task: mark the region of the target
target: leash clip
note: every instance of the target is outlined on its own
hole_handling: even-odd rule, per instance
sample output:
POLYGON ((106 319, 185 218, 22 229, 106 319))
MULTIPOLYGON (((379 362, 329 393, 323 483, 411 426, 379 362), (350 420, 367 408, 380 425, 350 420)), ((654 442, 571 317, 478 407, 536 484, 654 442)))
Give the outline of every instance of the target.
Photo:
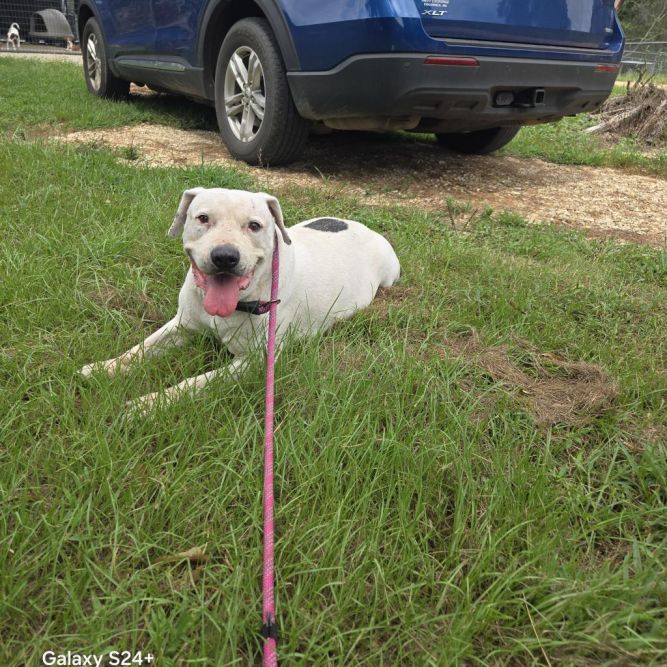
POLYGON ((271 300, 264 302, 259 303, 256 310, 259 314, 263 314, 269 311, 272 304, 278 304, 282 301, 279 299, 274 299, 276 300, 271 300))
POLYGON ((262 636, 265 640, 269 638, 275 639, 273 640, 277 642, 278 637, 277 626, 273 621, 271 615, 268 615, 266 622, 261 626, 260 632, 262 636))

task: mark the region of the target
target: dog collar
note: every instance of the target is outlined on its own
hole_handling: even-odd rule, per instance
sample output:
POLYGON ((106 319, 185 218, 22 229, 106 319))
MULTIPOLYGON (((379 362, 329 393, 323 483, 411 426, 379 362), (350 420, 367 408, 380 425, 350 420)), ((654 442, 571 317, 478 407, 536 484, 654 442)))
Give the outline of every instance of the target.
POLYGON ((255 300, 257 301, 237 302, 236 311, 248 313, 254 315, 261 315, 269 312, 270 308, 273 303, 279 304, 281 299, 277 299, 274 301, 263 301, 255 300))

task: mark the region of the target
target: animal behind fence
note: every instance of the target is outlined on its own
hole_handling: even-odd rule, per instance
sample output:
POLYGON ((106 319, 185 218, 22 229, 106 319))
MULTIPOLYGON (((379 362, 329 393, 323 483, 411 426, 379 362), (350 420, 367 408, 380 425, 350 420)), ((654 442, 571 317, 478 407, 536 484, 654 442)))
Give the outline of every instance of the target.
POLYGON ((76 21, 76 0, 0 0, 0 33, 5 36, 4 48, 13 51, 54 51, 73 52, 78 50, 78 41, 76 21))

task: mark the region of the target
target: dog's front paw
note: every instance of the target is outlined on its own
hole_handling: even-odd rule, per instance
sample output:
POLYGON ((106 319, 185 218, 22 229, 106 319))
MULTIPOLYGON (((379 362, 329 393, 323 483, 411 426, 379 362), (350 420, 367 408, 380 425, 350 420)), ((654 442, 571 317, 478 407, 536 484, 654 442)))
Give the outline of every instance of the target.
POLYGON ((156 405, 161 395, 157 392, 147 394, 137 399, 126 402, 125 407, 127 415, 131 417, 147 415, 156 405))
POLYGON ((82 367, 79 372, 80 375, 85 378, 89 378, 93 375, 99 373, 105 373, 110 376, 113 376, 117 371, 121 364, 118 359, 110 359, 110 360, 88 364, 82 367))
POLYGON ((79 370, 79 375, 84 378, 89 378, 95 373, 100 371, 100 365, 96 363, 92 363, 84 366, 79 370))

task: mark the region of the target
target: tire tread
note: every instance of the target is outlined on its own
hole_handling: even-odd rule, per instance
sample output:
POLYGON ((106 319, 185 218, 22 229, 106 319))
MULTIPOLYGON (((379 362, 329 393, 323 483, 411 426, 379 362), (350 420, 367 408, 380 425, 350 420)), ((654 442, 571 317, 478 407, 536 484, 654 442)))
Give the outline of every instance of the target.
POLYGON ((464 133, 436 133, 436 137, 439 144, 451 150, 467 154, 476 154, 481 155, 490 153, 501 148, 510 142, 516 135, 519 131, 521 127, 513 126, 492 128, 464 133))
POLYGON ((129 92, 130 82, 119 78, 115 76, 109 67, 107 56, 106 46, 100 26, 95 18, 90 18, 86 23, 82 32, 82 38, 81 42, 84 53, 82 58, 84 70, 84 76, 89 92, 98 97, 117 100, 128 98, 129 92), (91 86, 89 81, 86 64, 86 42, 90 32, 94 32, 98 41, 98 45, 102 51, 100 59, 102 67, 102 78, 99 90, 95 91, 91 86))
MULTIPOLYGON (((218 121, 223 137, 233 155, 251 164, 277 165, 291 162, 300 154, 307 140, 309 129, 309 123, 299 115, 291 96, 285 73, 285 69, 276 40, 268 22, 262 18, 245 18, 233 25, 223 43, 216 68, 216 98, 218 98, 218 89, 222 84, 218 77, 224 77, 222 57, 229 44, 239 39, 243 39, 252 47, 257 40, 263 51, 261 58, 266 82, 267 70, 272 71, 272 84, 275 89, 270 103, 274 105, 270 120, 265 114, 265 121, 269 120, 273 126, 268 128, 269 134, 263 152, 245 151, 235 150, 234 144, 235 138, 229 142, 222 124, 228 122, 222 117, 223 111, 218 111, 218 121)), ((269 103, 267 95, 267 109, 269 103)))

